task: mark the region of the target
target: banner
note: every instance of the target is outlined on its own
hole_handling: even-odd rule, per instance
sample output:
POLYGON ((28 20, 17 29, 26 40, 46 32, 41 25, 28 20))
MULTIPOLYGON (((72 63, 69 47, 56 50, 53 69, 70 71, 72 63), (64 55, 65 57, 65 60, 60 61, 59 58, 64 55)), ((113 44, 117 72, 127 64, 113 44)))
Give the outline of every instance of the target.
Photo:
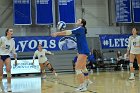
POLYGON ((101 44, 101 48, 104 49, 118 48, 127 48, 128 43, 128 39, 130 35, 99 35, 100 40, 101 44))
POLYGON ((59 3, 59 12, 58 10, 59 14, 58 12, 59 16, 59 21, 63 21, 67 23, 75 23, 75 0, 57 0, 59 1, 58 5, 59 3))
POLYGON ((13 9, 14 13, 13 12, 14 16, 14 24, 17 25, 28 25, 32 24, 31 15, 31 1, 29 0, 13 0, 14 11, 13 9))
POLYGON ((43 24, 41 25, 46 24, 52 24, 53 23, 53 19, 52 6, 52 0, 35 0, 36 8, 36 24, 43 24))
POLYGON ((125 23, 131 23, 132 22, 131 11, 131 0, 115 0, 116 10, 116 22, 125 23))
MULTIPOLYGON (((20 60, 16 61, 18 62, 17 66, 15 66, 15 60, 11 60, 11 74, 17 74, 30 73, 40 73, 40 68, 39 64, 38 59, 35 59, 34 61, 34 65, 32 65, 33 60, 32 59, 28 59, 26 60, 20 60)), ((6 74, 6 69, 5 64, 3 68, 3 73, 6 74)))
POLYGON ((38 41, 41 43, 43 48, 49 50, 47 51, 60 50, 73 50, 77 49, 77 47, 76 38, 71 36, 59 37, 43 36, 24 36, 20 37, 14 37, 16 48, 17 52, 32 52, 37 50, 37 45, 38 41))
POLYGON ((133 14, 133 19, 134 23, 140 23, 140 0, 132 0, 132 4, 133 14))

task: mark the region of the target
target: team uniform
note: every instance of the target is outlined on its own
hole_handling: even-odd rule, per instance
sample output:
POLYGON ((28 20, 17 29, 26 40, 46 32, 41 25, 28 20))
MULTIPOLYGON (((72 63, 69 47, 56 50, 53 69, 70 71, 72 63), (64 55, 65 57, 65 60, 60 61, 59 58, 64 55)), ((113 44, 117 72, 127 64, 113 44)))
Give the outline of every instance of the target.
MULTIPOLYGON (((69 34, 74 34, 77 40, 77 46, 78 54, 83 54, 87 56, 88 57, 90 52, 88 46, 86 38, 85 29, 84 27, 80 26, 76 28, 71 30, 67 30, 69 31, 65 33, 68 35, 69 34)), ((89 84, 93 83, 88 79, 89 80, 85 80, 84 83, 79 86, 76 90, 77 91, 86 91, 89 84)), ((88 78, 88 71, 86 67, 84 69, 83 68, 81 72, 80 68, 79 70, 76 70, 77 75, 78 74, 82 74, 80 73, 83 72, 84 76, 87 76, 88 78)))
POLYGON ((2 60, 4 61, 8 58, 9 58, 11 53, 16 54, 15 47, 15 40, 14 42, 13 38, 9 39, 6 37, 4 36, 0 38, 0 55, 2 60))
POLYGON ((51 52, 46 50, 47 49, 42 49, 42 51, 36 50, 33 57, 33 61, 35 58, 36 57, 38 57, 39 64, 41 68, 42 75, 42 79, 45 79, 46 77, 47 76, 42 74, 45 73, 45 69, 44 68, 43 70, 41 64, 42 66, 42 63, 45 68, 47 66, 50 71, 52 71, 52 74, 53 72, 56 77, 57 75, 57 74, 52 66, 49 62, 47 56, 46 58, 46 54, 53 54, 51 52))
POLYGON ((84 54, 88 56, 90 51, 89 50, 88 45, 86 40, 85 29, 84 27, 80 26, 76 28, 70 31, 72 32, 70 33, 74 34, 77 40, 77 45, 78 53, 80 54, 84 54))
POLYGON ((128 50, 130 50, 130 53, 135 54, 140 54, 140 36, 137 35, 136 37, 131 36, 129 37, 128 50))
POLYGON ((44 62, 48 61, 48 59, 45 54, 53 54, 51 52, 46 50, 47 49, 42 49, 42 51, 40 51, 36 50, 33 57, 33 61, 35 58, 35 57, 39 57, 38 58, 39 63, 46 63, 44 62))
MULTIPOLYGON (((139 64, 140 60, 140 37, 138 34, 137 36, 133 37, 135 36, 130 36, 129 39, 128 46, 127 50, 130 51, 130 68, 133 68, 133 62, 131 58, 132 57, 133 59, 133 55, 137 58, 138 66, 140 66, 140 62, 139 64)), ((131 72, 129 79, 132 80, 136 79, 135 78, 134 73, 131 72)), ((140 73, 139 76, 140 78, 140 73)))
MULTIPOLYGON (((15 40, 14 42, 13 38, 9 39, 5 36, 4 36, 0 38, 0 58, 4 63, 6 59, 9 58, 10 58, 10 54, 13 53, 11 54, 16 54, 15 49, 15 40)), ((13 91, 11 89, 11 83, 10 85, 8 82, 7 87, 8 92, 9 92, 13 91)), ((11 77, 11 73, 7 72, 7 78, 11 77)), ((2 85, 2 81, 0 84, 0 88, 2 85)))

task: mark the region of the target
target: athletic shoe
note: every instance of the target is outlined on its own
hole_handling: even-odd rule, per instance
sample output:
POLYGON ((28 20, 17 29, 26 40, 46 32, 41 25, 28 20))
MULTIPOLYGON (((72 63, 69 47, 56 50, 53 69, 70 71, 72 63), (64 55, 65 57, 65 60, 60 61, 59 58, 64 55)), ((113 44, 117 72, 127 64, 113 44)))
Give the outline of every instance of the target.
POLYGON ((41 79, 42 77, 42 79, 46 79, 46 75, 42 75, 41 79))
POLYGON ((83 92, 87 90, 87 89, 84 85, 80 85, 77 89, 74 90, 76 91, 83 92))
POLYGON ((56 72, 55 74, 56 78, 58 75, 56 72))
POLYGON ((84 83, 86 88, 91 84, 94 83, 90 80, 86 80, 84 83))
POLYGON ((0 92, 2 92, 2 88, 0 86, 0 92))
POLYGON ((8 84, 7 91, 8 92, 12 92, 11 85, 8 84))
POLYGON ((79 90, 79 92, 83 92, 87 90, 87 88, 85 87, 79 87, 76 89, 74 90, 78 92, 79 90))
POLYGON ((130 80, 135 80, 135 77, 134 76, 130 76, 129 79, 130 80))

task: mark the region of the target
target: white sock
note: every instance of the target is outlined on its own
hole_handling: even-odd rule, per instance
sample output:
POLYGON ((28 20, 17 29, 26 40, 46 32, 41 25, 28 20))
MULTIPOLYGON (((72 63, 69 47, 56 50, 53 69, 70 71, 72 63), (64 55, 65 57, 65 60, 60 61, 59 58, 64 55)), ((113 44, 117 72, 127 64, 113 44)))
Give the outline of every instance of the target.
POLYGON ((134 73, 130 73, 132 74, 130 75, 134 77, 134 73))
POLYGON ((8 87, 11 87, 11 85, 12 84, 8 83, 8 87))

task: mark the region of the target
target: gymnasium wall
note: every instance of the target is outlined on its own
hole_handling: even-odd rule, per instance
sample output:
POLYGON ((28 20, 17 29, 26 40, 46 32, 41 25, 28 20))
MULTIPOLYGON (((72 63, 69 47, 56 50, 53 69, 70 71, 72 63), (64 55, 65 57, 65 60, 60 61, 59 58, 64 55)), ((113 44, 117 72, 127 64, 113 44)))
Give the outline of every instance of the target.
MULTIPOLYGON (((115 22, 114 5, 114 0, 75 0, 76 2, 76 18, 80 18, 82 17, 86 19, 87 21, 87 27, 88 31, 87 38, 89 46, 89 48, 96 49, 100 49, 99 33, 100 34, 117 34, 130 33, 131 31, 131 25, 126 25, 122 24, 118 26, 115 22)), ((32 13, 33 25, 29 26, 14 26, 13 23, 13 0, 0 0, 0 36, 4 35, 6 27, 13 27, 14 29, 14 35, 17 36, 46 36, 50 35, 52 30, 51 27, 46 25, 42 26, 35 25, 35 11, 34 0, 32 0, 32 13)), ((71 62, 73 58, 76 54, 76 51, 55 51, 56 56, 55 54, 52 58, 52 56, 50 56, 50 60, 51 60, 53 65, 55 65, 56 69, 64 68, 68 68, 68 69, 72 68, 72 66, 71 62), (62 64, 65 64, 65 66, 62 66, 62 64)), ((30 56, 34 55, 32 54, 34 53, 19 53, 19 57, 30 56)), ((73 25, 68 25, 68 28, 66 29, 70 29, 73 28, 73 25)), ((106 54, 109 55, 112 57, 115 57, 115 55, 106 54)), ((138 27, 140 27, 139 25, 138 27)))

